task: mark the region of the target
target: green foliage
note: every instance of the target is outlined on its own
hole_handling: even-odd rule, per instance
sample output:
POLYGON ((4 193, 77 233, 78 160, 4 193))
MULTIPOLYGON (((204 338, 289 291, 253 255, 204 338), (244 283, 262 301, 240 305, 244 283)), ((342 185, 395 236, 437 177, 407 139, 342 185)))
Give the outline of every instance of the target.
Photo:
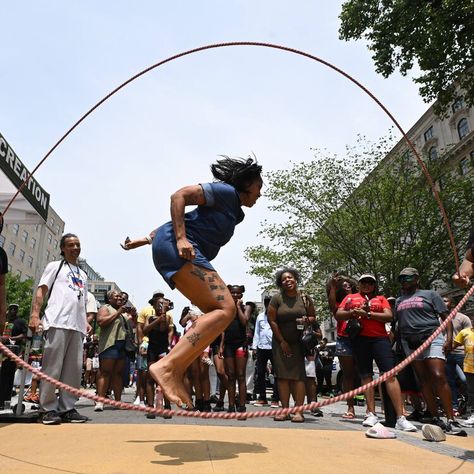
POLYGON ((32 279, 28 279, 24 281, 21 281, 19 275, 13 275, 9 273, 6 277, 6 285, 7 305, 15 303, 19 305, 18 315, 27 321, 30 315, 33 289, 33 285, 34 283, 32 279))
POLYGON ((465 91, 465 99, 468 105, 474 105, 474 2, 470 0, 348 0, 342 5, 340 35, 341 39, 347 40, 363 38, 367 40, 372 51, 377 72, 388 78, 397 68, 404 75, 415 67, 419 67, 421 74, 413 80, 420 85, 420 93, 427 103, 438 99, 438 112, 443 112, 456 97, 456 85, 465 91))
MULTIPOLYGON (((385 295, 398 295, 397 275, 403 267, 412 266, 420 270, 422 286, 428 287, 438 280, 447 280, 454 271, 454 261, 447 233, 431 190, 417 163, 406 155, 386 155, 392 148, 393 139, 389 137, 375 144, 368 143, 361 138, 355 147, 347 148, 347 155, 341 158, 316 149, 313 162, 294 164, 289 169, 277 171, 267 176, 266 194, 273 203, 269 210, 279 212, 283 222, 274 223, 264 222, 260 233, 269 244, 251 247, 245 252, 251 263, 251 273, 261 277, 265 285, 271 286, 275 270, 287 265, 295 266, 302 273, 306 290, 314 296, 320 307, 326 308, 325 282, 333 271, 353 276, 368 272, 376 273, 385 295)), ((450 179, 449 166, 450 155, 446 155, 426 165, 436 183, 444 175, 443 189, 440 194, 455 236, 460 236, 461 247, 470 227, 470 216, 474 215, 474 203, 472 199, 472 183, 468 178, 457 175, 450 179)))

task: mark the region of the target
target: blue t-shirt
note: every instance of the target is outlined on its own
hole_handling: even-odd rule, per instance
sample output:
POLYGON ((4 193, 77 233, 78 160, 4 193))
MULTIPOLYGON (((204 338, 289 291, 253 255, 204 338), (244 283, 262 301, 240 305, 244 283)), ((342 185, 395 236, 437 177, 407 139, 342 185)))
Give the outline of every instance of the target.
POLYGON ((185 214, 185 221, 186 235, 189 241, 200 249, 202 253, 207 259, 212 260, 216 257, 221 247, 225 245, 231 238, 234 232, 235 226, 241 222, 244 218, 244 214, 241 208, 240 198, 235 188, 231 185, 219 182, 201 184, 206 201, 205 205, 199 206, 191 212, 185 214))
MULTIPOLYGON (((219 182, 201 184, 205 197, 206 203, 185 214, 184 219, 187 238, 195 249, 196 256, 192 263, 213 271, 213 267, 209 262, 216 257, 221 247, 227 243, 233 235, 235 226, 243 220, 244 214, 241 208, 240 198, 235 188, 231 185, 224 183, 219 182)), ((170 221, 158 228, 152 246, 153 258, 155 266, 171 288, 175 288, 171 277, 188 261, 179 257, 172 222, 170 221)))

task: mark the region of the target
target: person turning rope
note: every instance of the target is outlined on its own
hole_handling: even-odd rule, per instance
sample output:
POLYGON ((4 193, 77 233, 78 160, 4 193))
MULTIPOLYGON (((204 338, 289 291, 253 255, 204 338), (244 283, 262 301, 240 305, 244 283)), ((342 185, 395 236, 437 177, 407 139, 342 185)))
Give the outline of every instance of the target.
POLYGON ((150 373, 161 387, 166 397, 179 406, 192 406, 192 402, 183 382, 185 370, 200 353, 228 326, 235 316, 235 304, 226 285, 210 262, 215 258, 221 248, 231 239, 236 225, 244 219, 243 207, 252 207, 258 200, 263 182, 261 177, 262 167, 251 159, 235 159, 224 156, 211 166, 212 175, 218 182, 187 186, 176 191, 171 197, 171 220, 150 233, 147 237, 132 240, 127 237, 122 245, 126 251, 151 243, 154 264, 157 270, 172 289, 176 288, 188 299, 201 309, 205 314, 198 319, 168 355, 148 368, 150 373), (185 213, 185 206, 199 206, 189 213, 185 213))

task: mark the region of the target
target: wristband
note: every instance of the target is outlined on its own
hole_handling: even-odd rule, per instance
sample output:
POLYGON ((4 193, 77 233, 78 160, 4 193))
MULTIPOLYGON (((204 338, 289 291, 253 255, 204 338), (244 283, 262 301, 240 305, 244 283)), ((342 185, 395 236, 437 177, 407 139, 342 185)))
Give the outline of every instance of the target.
POLYGON ((148 243, 148 244, 152 244, 152 240, 150 236, 151 235, 149 235, 145 237, 148 243))
POLYGON ((367 313, 367 319, 371 319, 371 313, 369 310, 367 313))

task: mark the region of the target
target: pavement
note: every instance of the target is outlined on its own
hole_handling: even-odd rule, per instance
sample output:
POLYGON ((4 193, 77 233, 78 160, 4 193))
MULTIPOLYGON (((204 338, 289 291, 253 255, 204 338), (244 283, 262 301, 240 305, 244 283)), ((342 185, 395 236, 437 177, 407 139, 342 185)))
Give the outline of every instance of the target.
MULTIPOLYGON (((77 402, 77 410, 91 419, 86 424, 64 424, 57 426, 45 426, 41 424, 6 423, 0 424, 0 473, 145 473, 152 472, 169 473, 245 473, 249 472, 294 473, 316 472, 333 474, 338 472, 371 473, 415 472, 420 473, 474 473, 474 428, 465 428, 469 437, 448 436, 446 441, 439 443, 424 441, 420 430, 416 433, 397 432, 397 440, 367 439, 362 422, 366 407, 356 406, 356 420, 343 420, 339 417, 345 410, 345 403, 337 403, 323 408, 324 417, 316 418, 306 413, 306 423, 275 422, 270 416, 243 421, 233 420, 174 417, 168 421, 160 417, 149 420, 142 412, 107 407, 100 413, 93 412, 93 403, 84 397, 77 402)), ((134 389, 125 389, 123 401, 131 403, 134 398, 134 389)), ((26 403, 27 413, 31 413, 31 405, 26 403)), ((257 410, 251 405, 247 405, 247 411, 257 410)))

